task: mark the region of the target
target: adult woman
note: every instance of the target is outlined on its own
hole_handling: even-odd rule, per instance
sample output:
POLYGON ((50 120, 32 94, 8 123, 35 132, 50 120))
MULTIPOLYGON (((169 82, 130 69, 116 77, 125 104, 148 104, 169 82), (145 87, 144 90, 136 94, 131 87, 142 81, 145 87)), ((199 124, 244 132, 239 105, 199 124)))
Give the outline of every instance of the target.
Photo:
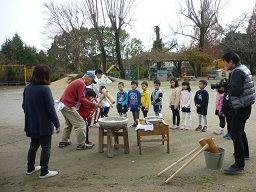
POLYGON ((60 129, 60 124, 54 106, 54 102, 51 91, 48 85, 50 84, 50 76, 49 78, 50 69, 45 65, 37 65, 34 70, 30 82, 32 83, 25 87, 23 94, 23 100, 22 107, 24 111, 25 115, 25 131, 27 136, 31 138, 30 148, 29 149, 27 159, 27 170, 26 174, 29 175, 41 170, 40 178, 45 178, 57 175, 59 173, 56 171, 48 171, 48 165, 50 156, 51 148, 51 143, 52 135, 54 132, 54 125, 56 128, 56 132, 59 133, 60 129), (37 151, 40 145, 42 149, 40 161, 40 166, 35 166, 35 160, 37 151))

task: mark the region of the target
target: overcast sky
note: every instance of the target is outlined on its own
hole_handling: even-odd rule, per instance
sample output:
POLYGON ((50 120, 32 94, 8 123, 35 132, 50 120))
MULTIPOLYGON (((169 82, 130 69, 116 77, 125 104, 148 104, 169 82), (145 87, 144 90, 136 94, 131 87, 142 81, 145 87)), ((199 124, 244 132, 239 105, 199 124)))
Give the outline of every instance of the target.
MULTIPOLYGON (((42 44, 45 40, 41 33, 44 25, 43 14, 44 9, 43 4, 45 2, 49 2, 50 0, 0 0, 0 45, 2 45, 7 38, 12 38, 15 33, 17 33, 25 43, 31 46, 35 46, 39 50, 44 48, 42 44)), ((131 37, 135 37, 142 40, 147 49, 149 49, 155 37, 154 28, 155 24, 159 26, 164 40, 169 38, 171 38, 171 32, 168 26, 171 20, 176 20, 175 16, 177 12, 176 0, 136 0, 135 3, 134 20, 132 29, 127 29, 131 37)), ((251 13, 256 1, 254 0, 229 0, 228 6, 226 5, 224 14, 220 22, 223 26, 224 25, 232 21, 241 12, 249 11, 251 13)), ((66 2, 63 0, 51 0, 57 2, 66 2)))

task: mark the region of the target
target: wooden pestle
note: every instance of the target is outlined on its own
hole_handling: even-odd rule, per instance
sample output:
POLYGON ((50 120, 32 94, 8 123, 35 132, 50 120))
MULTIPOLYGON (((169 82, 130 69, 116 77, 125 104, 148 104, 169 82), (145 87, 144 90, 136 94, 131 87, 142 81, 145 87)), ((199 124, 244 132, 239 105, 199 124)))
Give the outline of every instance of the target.
POLYGON ((219 153, 219 151, 213 140, 213 138, 209 137, 211 138, 207 138, 206 141, 210 149, 209 148, 209 152, 215 153, 219 153))
POLYGON ((104 88, 103 90, 102 88, 103 95, 108 98, 111 103, 114 104, 115 102, 114 98, 110 95, 108 91, 104 88))

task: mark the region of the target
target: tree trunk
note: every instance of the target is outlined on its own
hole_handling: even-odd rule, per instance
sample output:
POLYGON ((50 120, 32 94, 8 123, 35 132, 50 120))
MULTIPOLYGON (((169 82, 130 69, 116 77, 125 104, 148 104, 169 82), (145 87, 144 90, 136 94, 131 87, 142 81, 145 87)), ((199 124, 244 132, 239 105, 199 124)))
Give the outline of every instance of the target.
POLYGON ((98 28, 95 27, 95 28, 97 34, 98 40, 99 46, 100 44, 101 55, 103 68, 103 72, 104 72, 108 69, 107 68, 106 53, 102 37, 101 33, 100 33, 98 28))
POLYGON ((160 70, 161 68, 161 62, 157 62, 157 70, 160 70))
POLYGON ((204 40, 205 36, 205 29, 204 28, 200 28, 200 35, 199 44, 199 48, 202 53, 204 53, 205 39, 204 40))
POLYGON ((103 68, 104 73, 107 69, 107 66, 106 53, 103 43, 103 41, 99 42, 100 45, 101 55, 103 68))
POLYGON ((120 47, 120 43, 119 36, 120 34, 118 30, 116 30, 115 33, 116 47, 117 61, 120 71, 121 69, 120 75, 121 73, 121 78, 125 79, 125 74, 122 62, 121 51, 120 47))

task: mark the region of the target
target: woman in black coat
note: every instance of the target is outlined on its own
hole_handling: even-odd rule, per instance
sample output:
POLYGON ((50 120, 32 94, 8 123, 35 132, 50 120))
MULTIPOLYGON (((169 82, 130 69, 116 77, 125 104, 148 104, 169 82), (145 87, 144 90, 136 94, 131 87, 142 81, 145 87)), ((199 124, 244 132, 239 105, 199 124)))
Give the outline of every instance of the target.
POLYGON ((31 138, 30 147, 28 152, 27 161, 27 170, 26 174, 29 175, 40 170, 41 170, 40 178, 45 178, 57 175, 59 173, 56 171, 48 171, 48 165, 50 156, 51 148, 51 143, 52 135, 54 132, 54 125, 56 128, 56 132, 59 133, 60 129, 60 124, 54 106, 54 102, 51 91, 48 85, 50 84, 50 76, 49 78, 50 69, 45 65, 37 65, 34 70, 32 76, 30 80, 31 84, 27 85, 24 90, 23 95, 23 100, 22 107, 24 111, 25 115, 25 131, 27 136, 31 138), (40 166, 35 166, 35 161, 37 150, 41 146, 42 150, 40 160, 40 166))

